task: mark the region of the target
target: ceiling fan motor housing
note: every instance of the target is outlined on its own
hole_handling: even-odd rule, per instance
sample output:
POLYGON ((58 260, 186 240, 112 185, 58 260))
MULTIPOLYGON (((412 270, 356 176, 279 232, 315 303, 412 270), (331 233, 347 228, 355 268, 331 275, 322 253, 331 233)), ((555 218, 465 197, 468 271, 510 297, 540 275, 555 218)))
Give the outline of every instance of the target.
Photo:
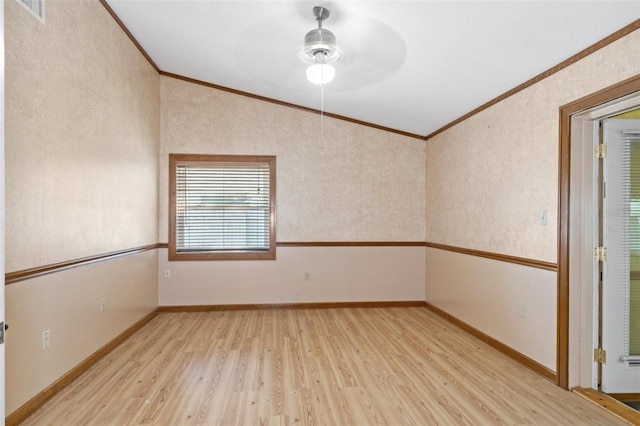
POLYGON ((318 22, 318 27, 310 31, 305 35, 304 48, 304 57, 307 62, 311 63, 315 62, 317 55, 324 54, 324 63, 328 64, 338 61, 341 57, 341 53, 336 44, 336 36, 330 31, 322 28, 322 22, 329 17, 329 11, 322 7, 316 6, 313 10, 315 16, 318 22))

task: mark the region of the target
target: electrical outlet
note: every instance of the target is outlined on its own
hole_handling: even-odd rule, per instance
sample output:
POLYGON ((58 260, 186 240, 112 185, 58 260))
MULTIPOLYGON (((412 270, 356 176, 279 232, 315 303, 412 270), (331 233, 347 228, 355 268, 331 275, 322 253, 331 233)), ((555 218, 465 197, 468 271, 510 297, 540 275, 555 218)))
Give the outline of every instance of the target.
POLYGON ((305 272, 304 275, 304 280, 306 281, 310 281, 310 274, 309 272, 305 272))
POLYGON ((170 278, 171 274, 171 273, 170 269, 165 269, 164 272, 164 277, 166 278, 170 278))
POLYGON ((518 316, 521 318, 525 318, 526 314, 526 306, 523 304, 522 304, 518 306, 518 316))
POLYGON ((48 330, 43 331, 42 336, 42 348, 43 350, 47 349, 50 345, 50 330, 46 329, 48 330))
POLYGON ((101 298, 100 303, 100 311, 101 313, 105 311, 106 307, 106 298, 101 298))

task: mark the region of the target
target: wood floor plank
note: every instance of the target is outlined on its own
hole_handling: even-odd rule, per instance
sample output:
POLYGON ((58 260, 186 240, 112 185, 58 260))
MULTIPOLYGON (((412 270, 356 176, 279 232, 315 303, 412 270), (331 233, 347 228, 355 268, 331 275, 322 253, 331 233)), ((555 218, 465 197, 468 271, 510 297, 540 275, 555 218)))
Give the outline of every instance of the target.
POLYGON ((66 388, 25 421, 25 425, 76 425, 93 424, 116 425, 398 425, 510 425, 515 424, 574 425, 620 425, 624 422, 578 396, 563 390, 424 308, 418 307, 392 307, 191 312, 185 313, 163 312, 66 388))

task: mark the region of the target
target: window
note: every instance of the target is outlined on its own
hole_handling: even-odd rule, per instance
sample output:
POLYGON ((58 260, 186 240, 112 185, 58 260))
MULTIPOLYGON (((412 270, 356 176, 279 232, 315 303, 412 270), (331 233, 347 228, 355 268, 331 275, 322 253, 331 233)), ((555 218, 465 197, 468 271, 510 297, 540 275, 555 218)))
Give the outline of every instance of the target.
POLYGON ((206 260, 275 259, 275 177, 276 161, 275 156, 230 156, 170 154, 170 201, 169 260, 206 260))

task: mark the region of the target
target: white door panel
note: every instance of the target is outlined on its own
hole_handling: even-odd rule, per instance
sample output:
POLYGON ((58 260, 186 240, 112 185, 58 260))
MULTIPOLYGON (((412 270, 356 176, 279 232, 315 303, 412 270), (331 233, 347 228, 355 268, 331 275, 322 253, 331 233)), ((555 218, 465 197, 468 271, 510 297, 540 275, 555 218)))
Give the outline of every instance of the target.
POLYGON ((640 220, 631 196, 631 148, 634 143, 640 148, 640 136, 635 143, 633 138, 624 135, 629 131, 640 131, 640 120, 618 119, 606 119, 604 123, 604 141, 607 146, 607 156, 603 164, 603 174, 605 185, 603 204, 603 241, 607 251, 607 260, 603 264, 602 325, 602 347, 606 352, 607 360, 602 366, 602 391, 606 393, 640 393, 640 368, 635 368, 627 362, 622 362, 621 357, 629 356, 629 293, 632 264, 631 256, 636 254, 640 257, 640 242, 630 238, 630 230, 635 229, 640 220))
MULTIPOLYGON (((4 79, 5 75, 4 71, 5 67, 4 56, 4 8, 0 6, 0 275, 1 279, 0 286, 0 321, 4 325, 5 317, 5 303, 4 299, 5 285, 4 280, 5 272, 4 268, 5 248, 4 227, 5 221, 4 217, 5 205, 4 196, 5 192, 4 153, 4 147, 5 143, 4 136, 4 79)), ((0 424, 4 424, 5 414, 5 343, 0 344, 0 424)))

